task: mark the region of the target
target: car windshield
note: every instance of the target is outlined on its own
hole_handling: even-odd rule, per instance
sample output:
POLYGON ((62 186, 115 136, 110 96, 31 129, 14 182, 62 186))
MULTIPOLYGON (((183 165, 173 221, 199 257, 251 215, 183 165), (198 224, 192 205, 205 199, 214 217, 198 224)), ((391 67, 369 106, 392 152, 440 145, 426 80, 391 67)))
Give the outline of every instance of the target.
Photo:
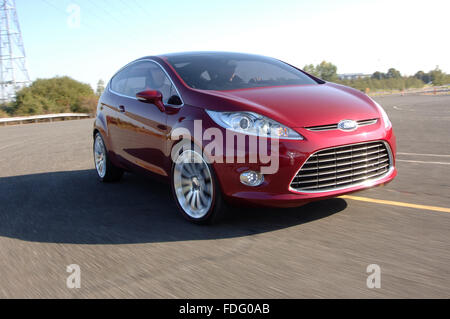
POLYGON ((317 84, 317 81, 295 68, 276 59, 253 55, 233 53, 194 53, 190 54, 183 54, 171 55, 166 58, 187 85, 195 89, 208 90, 230 90, 274 86, 294 85, 317 84))

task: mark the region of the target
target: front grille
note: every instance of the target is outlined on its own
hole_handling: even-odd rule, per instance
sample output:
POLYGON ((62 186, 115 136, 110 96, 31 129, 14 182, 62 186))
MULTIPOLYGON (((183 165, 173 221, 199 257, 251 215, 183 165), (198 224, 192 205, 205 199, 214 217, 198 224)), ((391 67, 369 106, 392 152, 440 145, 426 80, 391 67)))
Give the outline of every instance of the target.
POLYGON ((391 165, 391 158, 390 153, 385 143, 380 141, 374 142, 362 143, 331 148, 319 151, 310 156, 293 180, 291 184, 291 188, 297 191, 313 192, 328 191, 354 186, 369 181, 378 179, 385 175, 389 170, 391 165))
MULTIPOLYGON (((322 131, 337 130, 338 128, 338 123, 334 123, 336 124, 322 125, 318 126, 304 127, 308 130, 313 131, 322 131)), ((357 121, 358 127, 359 127, 376 124, 378 121, 378 119, 370 119, 366 120, 363 120, 357 121)))

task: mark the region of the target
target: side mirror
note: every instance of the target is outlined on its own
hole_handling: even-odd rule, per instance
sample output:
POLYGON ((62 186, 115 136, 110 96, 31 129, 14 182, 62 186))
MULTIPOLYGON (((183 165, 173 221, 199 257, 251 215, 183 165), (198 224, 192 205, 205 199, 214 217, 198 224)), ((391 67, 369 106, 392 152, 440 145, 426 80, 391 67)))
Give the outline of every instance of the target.
POLYGON ((136 94, 136 97, 139 101, 156 105, 161 112, 165 112, 165 107, 162 101, 162 94, 160 91, 154 90, 147 90, 143 91, 136 94))

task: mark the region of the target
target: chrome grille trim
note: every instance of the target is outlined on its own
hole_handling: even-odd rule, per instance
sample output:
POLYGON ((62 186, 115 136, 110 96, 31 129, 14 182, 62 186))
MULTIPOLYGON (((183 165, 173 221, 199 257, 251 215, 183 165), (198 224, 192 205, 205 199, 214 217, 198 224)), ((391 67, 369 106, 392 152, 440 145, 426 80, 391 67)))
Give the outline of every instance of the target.
POLYGON ((365 120, 357 121, 358 125, 358 127, 370 125, 376 124, 378 121, 378 119, 368 119, 370 120, 365 120))
POLYGON ((394 168, 392 152, 388 143, 383 141, 368 142, 339 146, 320 150, 311 155, 304 163, 292 180, 290 186, 290 191, 305 193, 318 193, 339 190, 372 183, 390 174, 394 168))
MULTIPOLYGON (((306 127, 304 128, 310 131, 323 131, 338 130, 338 123, 334 124, 324 125, 316 126, 306 127)), ((357 121, 358 127, 359 127, 376 124, 378 121, 378 119, 369 119, 367 120, 363 120, 357 121)))

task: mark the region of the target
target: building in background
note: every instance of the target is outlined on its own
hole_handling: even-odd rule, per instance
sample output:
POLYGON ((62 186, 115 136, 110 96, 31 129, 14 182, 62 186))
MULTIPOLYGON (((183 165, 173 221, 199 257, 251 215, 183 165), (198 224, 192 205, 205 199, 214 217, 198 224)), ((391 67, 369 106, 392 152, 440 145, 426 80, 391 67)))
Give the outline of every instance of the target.
POLYGON ((354 73, 346 73, 344 74, 338 74, 339 79, 342 80, 353 80, 361 78, 370 78, 372 74, 354 73))

